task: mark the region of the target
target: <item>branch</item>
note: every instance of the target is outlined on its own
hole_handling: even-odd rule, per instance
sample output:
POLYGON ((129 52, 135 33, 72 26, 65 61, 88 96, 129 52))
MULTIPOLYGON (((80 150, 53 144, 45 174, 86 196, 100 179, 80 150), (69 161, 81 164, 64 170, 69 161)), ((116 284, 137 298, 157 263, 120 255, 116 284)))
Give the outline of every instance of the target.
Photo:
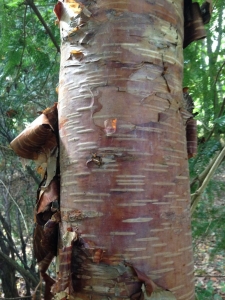
POLYGON ((218 153, 211 159, 209 163, 206 167, 201 174, 198 175, 193 178, 190 184, 190 187, 193 188, 196 183, 198 183, 198 187, 200 186, 209 172, 219 155, 220 153, 220 152, 218 153))
POLYGON ((17 81, 18 83, 20 72, 21 72, 21 68, 23 63, 23 58, 26 46, 26 20, 27 8, 27 4, 24 11, 23 24, 23 47, 21 56, 17 71, 17 76, 16 74, 14 85, 17 81))
POLYGON ((11 298, 7 298, 3 297, 5 298, 0 298, 0 300, 15 300, 18 299, 16 300, 27 299, 29 298, 30 300, 32 296, 19 296, 21 297, 11 298))
POLYGON ((32 169, 30 166, 26 165, 26 169, 28 173, 33 179, 38 186, 39 186, 40 182, 40 179, 32 169))
POLYGON ((1 230, 0 229, 1 237, 9 246, 11 250, 11 253, 15 253, 18 258, 25 267, 28 268, 27 264, 25 262, 21 257, 12 238, 11 233, 9 231, 8 225, 1 213, 0 214, 0 220, 2 224, 4 231, 6 232, 7 238, 5 236, 1 230))
POLYGON ((40 13, 38 9, 34 3, 33 0, 27 0, 24 2, 27 6, 28 4, 32 9, 38 18, 40 22, 41 22, 50 38, 52 41, 58 52, 60 52, 60 48, 56 39, 52 33, 51 29, 48 26, 40 13))
POLYGON ((33 286, 36 286, 38 284, 39 280, 28 271, 26 270, 22 267, 15 261, 11 258, 5 254, 0 250, 0 258, 3 260, 17 271, 23 276, 23 278, 32 282, 33 286))
POLYGON ((24 216, 19 206, 12 196, 8 189, 2 180, 0 180, 0 182, 4 187, 9 195, 9 196, 14 203, 17 207, 17 208, 19 211, 24 222, 25 228, 27 232, 27 236, 29 233, 26 221, 25 220, 24 216))
MULTIPOLYGON (((216 118, 216 119, 222 116, 223 112, 224 112, 225 104, 225 98, 223 98, 223 101, 219 112, 217 117, 216 118)), ((209 141, 209 140, 214 132, 216 127, 215 128, 215 124, 212 129, 206 139, 205 142, 209 141)))
POLYGON ((0 149, 2 150, 6 150, 12 152, 10 153, 14 154, 13 150, 11 148, 3 146, 4 145, 0 145, 0 149))
POLYGON ((191 195, 191 215, 194 212, 200 199, 203 192, 208 184, 208 183, 214 174, 214 173, 221 163, 224 158, 225 154, 225 147, 223 147, 223 148, 217 157, 215 161, 201 185, 195 192, 195 193, 191 195))

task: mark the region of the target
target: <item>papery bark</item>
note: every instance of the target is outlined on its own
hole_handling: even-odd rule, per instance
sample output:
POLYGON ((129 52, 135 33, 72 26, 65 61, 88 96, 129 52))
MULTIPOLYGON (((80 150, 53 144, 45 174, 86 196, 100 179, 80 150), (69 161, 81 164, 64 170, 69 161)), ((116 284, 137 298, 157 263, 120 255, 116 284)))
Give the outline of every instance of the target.
POLYGON ((189 206, 190 202, 188 168, 184 125, 181 112, 182 105, 183 37, 183 1, 158 0, 154 1, 138 0, 129 0, 116 1, 106 0, 88 1, 84 0, 75 5, 75 1, 64 1, 62 13, 60 17, 60 28, 62 40, 59 91, 59 125, 60 147, 61 193, 61 237, 71 228, 79 238, 73 245, 70 282, 66 291, 58 291, 58 297, 67 293, 71 295, 71 299, 130 299, 134 295, 140 293, 142 283, 132 267, 136 268, 160 286, 173 292, 177 299, 188 300, 194 299, 193 265, 189 206))

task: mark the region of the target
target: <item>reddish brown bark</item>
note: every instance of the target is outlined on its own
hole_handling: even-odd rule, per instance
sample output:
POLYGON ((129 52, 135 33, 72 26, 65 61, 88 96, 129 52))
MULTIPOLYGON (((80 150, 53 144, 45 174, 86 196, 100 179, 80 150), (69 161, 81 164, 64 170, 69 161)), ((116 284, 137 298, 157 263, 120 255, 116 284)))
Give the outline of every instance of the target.
POLYGON ((182 74, 183 16, 182 1, 156 0, 158 1, 134 0, 111 1, 113 0, 80 1, 78 6, 73 0, 60 4, 60 27, 62 38, 62 51, 59 90, 59 123, 60 143, 62 243, 60 252, 73 244, 71 279, 57 299, 63 299, 67 293, 72 293, 71 299, 138 299, 143 281, 135 270, 139 271, 165 289, 171 290, 178 299, 187 300, 194 299, 192 250, 189 205, 189 185, 185 130, 180 109, 182 105, 182 74), (68 228, 77 234, 77 239, 63 245, 63 238, 68 232, 68 228))

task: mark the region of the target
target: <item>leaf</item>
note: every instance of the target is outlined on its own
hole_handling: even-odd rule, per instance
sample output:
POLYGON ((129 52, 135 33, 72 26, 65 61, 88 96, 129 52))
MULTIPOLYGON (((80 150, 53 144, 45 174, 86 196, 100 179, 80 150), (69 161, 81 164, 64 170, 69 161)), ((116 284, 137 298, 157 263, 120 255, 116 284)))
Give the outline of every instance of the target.
MULTIPOLYGON (((49 185, 50 183, 53 179, 56 174, 57 167, 58 153, 58 148, 57 148, 53 150, 52 154, 48 157, 47 163, 40 165, 43 166, 43 170, 44 172, 44 168, 47 172, 47 177, 45 183, 40 187, 40 191, 39 198, 40 198, 42 194, 49 185)), ((40 171, 42 171, 41 169, 40 171)))
POLYGON ((217 124, 221 127, 225 126, 225 116, 221 116, 223 117, 216 118, 214 121, 214 123, 216 123, 217 124))
POLYGON ((21 1, 19 0, 13 0, 15 1, 10 1, 10 3, 7 3, 7 6, 10 7, 17 7, 20 3, 21 5, 21 1))
POLYGON ((37 213, 40 213, 46 211, 51 203, 59 199, 59 182, 57 178, 54 178, 49 185, 42 194, 37 204, 37 213))
POLYGON ((10 109, 6 111, 6 116, 10 118, 14 118, 17 114, 17 111, 13 109, 10 109))
POLYGON ((63 5, 61 1, 58 1, 58 2, 55 6, 53 10, 55 14, 57 17, 58 21, 60 21, 62 15, 63 9, 63 5))

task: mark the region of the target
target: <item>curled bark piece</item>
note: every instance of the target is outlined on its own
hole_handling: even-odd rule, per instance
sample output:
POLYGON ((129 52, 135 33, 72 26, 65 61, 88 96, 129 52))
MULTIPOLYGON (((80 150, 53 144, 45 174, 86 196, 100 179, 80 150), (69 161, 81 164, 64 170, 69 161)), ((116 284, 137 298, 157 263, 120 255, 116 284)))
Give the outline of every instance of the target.
POLYGON ((207 0, 209 1, 205 1, 201 6, 201 13, 202 19, 204 24, 208 24, 211 18, 213 8, 212 7, 212 0, 207 0))
POLYGON ((57 107, 58 103, 57 102, 52 106, 47 108, 43 111, 42 112, 47 118, 50 124, 50 125, 56 134, 58 131, 58 112, 57 107))
POLYGON ((155 284, 150 277, 147 276, 147 275, 136 268, 132 266, 131 266, 134 270, 135 271, 138 278, 143 284, 142 285, 142 291, 138 292, 131 296, 131 300, 176 300, 175 296, 168 290, 164 289, 161 287, 155 284))
POLYGON ((203 22, 202 18, 199 4, 196 2, 194 3, 192 3, 191 10, 192 16, 192 20, 188 22, 184 25, 184 39, 183 48, 185 48, 192 42, 197 40, 202 39, 206 37, 206 33, 203 22))
MULTIPOLYGON (((68 299, 66 295, 70 295, 72 287, 71 278, 71 263, 72 247, 73 243, 77 240, 78 237, 76 232, 70 230, 73 230, 69 228, 68 228, 65 234, 63 235, 62 240, 63 247, 59 250, 59 264, 58 268, 59 268, 56 282, 52 287, 52 293, 58 295, 57 297, 61 294, 64 295, 65 292, 66 299, 68 299)), ((56 298, 59 299, 63 299, 65 298, 56 298)))
POLYGON ((28 159, 37 160, 41 163, 48 160, 47 158, 51 152, 57 145, 57 141, 56 136, 52 129, 50 122, 45 114, 41 114, 35 121, 31 123, 29 127, 28 127, 13 140, 10 145, 16 154, 20 157, 28 159))
POLYGON ((187 121, 186 128, 186 134, 187 146, 188 158, 190 158, 194 157, 197 153, 197 121, 192 118, 191 118, 187 121))

